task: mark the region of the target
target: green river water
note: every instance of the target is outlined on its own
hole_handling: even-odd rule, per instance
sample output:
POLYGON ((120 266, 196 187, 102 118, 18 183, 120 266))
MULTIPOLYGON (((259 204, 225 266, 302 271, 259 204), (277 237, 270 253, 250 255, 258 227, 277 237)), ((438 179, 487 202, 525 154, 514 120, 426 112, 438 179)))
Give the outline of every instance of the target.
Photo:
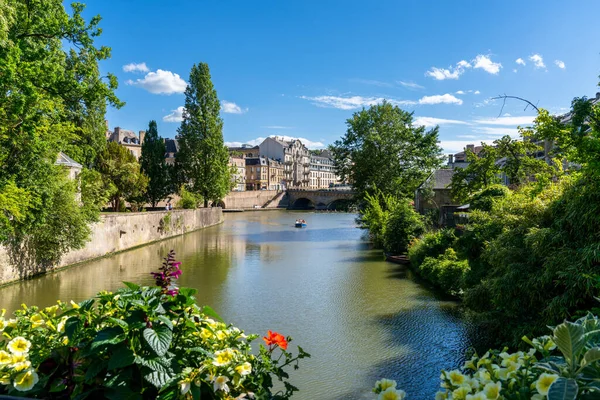
POLYGON ((466 350, 479 340, 477 329, 463 317, 455 302, 440 297, 414 278, 405 267, 385 262, 380 251, 370 249, 363 237, 365 232, 357 228, 353 214, 274 211, 226 214, 223 224, 95 261, 0 289, 0 306, 12 310, 24 302, 31 305, 48 306, 58 299, 80 301, 102 290, 116 290, 123 280, 152 285, 149 272, 157 269, 163 256, 171 249, 175 250, 184 272, 178 284, 198 289, 198 303, 210 305, 225 319, 249 333, 265 334, 268 328, 293 337, 292 351, 296 343, 312 354, 312 358, 303 360, 300 370, 291 372, 291 382, 301 389, 296 399, 375 399, 370 391, 376 379, 384 377, 397 380, 398 387, 408 391, 410 399, 430 399, 438 389, 440 370, 459 366, 463 362, 466 350), (296 229, 293 225, 296 218, 304 218, 308 224, 308 228, 296 229))

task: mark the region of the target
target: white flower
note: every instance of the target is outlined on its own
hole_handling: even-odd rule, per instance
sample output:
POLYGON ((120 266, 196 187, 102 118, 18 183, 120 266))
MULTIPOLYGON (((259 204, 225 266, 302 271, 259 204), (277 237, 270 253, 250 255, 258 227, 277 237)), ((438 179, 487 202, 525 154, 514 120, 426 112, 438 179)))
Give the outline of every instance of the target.
POLYGON ((389 388, 393 388, 395 389, 397 384, 396 381, 387 379, 381 379, 375 383, 375 388, 381 391, 384 391, 389 388))
POLYGON ((485 385, 483 391, 488 399, 496 399, 499 397, 502 384, 500 383, 502 382, 490 382, 485 385))
POLYGON ((378 400, 401 400, 405 399, 406 395, 406 393, 402 390, 398 390, 393 387, 390 387, 380 393, 378 397, 378 400))
POLYGON ((7 347, 11 353, 15 355, 27 354, 31 346, 31 342, 30 342, 26 339, 22 337, 16 337, 10 341, 7 346, 7 347))
POLYGON ((13 385, 17 391, 27 391, 32 389, 39 380, 37 373, 33 369, 29 369, 17 375, 14 380, 13 385))
POLYGON ((180 390, 182 395, 184 395, 189 391, 191 387, 191 383, 188 381, 183 381, 181 382, 180 383, 180 390))
POLYGON ((229 378, 228 378, 224 376, 220 376, 213 380, 213 387, 214 391, 222 390, 223 392, 227 393, 229 392, 229 388, 227 384, 228 381, 229 383, 229 378))
POLYGON ((536 388, 539 394, 543 395, 547 395, 550 387, 559 377, 558 375, 554 374, 542 373, 538 379, 536 383, 536 388))

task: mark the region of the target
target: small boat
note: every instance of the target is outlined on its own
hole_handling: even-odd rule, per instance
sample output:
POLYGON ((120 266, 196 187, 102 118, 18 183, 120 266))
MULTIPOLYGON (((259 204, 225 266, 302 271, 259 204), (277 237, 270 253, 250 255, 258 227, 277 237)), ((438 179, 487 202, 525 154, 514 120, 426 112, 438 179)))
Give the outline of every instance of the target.
POLYGON ((302 228, 307 226, 306 221, 301 219, 297 220, 296 219, 295 226, 297 228, 302 228))

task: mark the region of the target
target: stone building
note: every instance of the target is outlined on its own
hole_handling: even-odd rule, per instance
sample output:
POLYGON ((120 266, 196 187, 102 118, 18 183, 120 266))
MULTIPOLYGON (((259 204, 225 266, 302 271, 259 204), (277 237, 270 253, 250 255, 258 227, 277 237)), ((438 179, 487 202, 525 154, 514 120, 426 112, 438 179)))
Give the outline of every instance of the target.
POLYGON ((61 151, 58 154, 55 164, 62 167, 68 171, 69 178, 73 180, 77 178, 83 168, 81 164, 78 163, 61 151))
POLYGON ((284 181, 287 188, 308 188, 310 180, 310 161, 309 152, 307 148, 300 140, 296 139, 289 141, 284 140, 278 137, 267 137, 259 146, 260 155, 264 157, 282 162, 284 166, 284 181))
POLYGON ((284 165, 279 161, 271 159, 267 159, 268 167, 268 190, 285 190, 285 184, 284 177, 285 179, 284 169, 284 165))
POLYGON ((246 164, 245 160, 243 156, 230 156, 229 161, 229 165, 235 168, 235 172, 232 175, 232 180, 235 184, 232 190, 235 191, 246 191, 246 164))
POLYGON ((248 144, 243 144, 239 147, 228 147, 229 153, 233 155, 240 155, 244 158, 255 158, 261 156, 259 146, 252 146, 248 144))
POLYGON ((177 152, 178 152, 179 148, 178 140, 176 139, 164 139, 165 143, 165 160, 166 164, 170 165, 174 165, 177 152))
POLYGON ((269 182, 268 177, 268 163, 266 157, 257 157, 255 158, 245 158, 246 187, 246 190, 252 191, 253 190, 267 190, 269 182))
POLYGON ((122 129, 119 127, 115 127, 113 131, 107 130, 107 140, 110 142, 114 142, 118 143, 129 150, 138 160, 141 156, 141 146, 144 140, 145 131, 139 131, 138 135, 134 131, 122 129))
POLYGON ((330 154, 326 149, 317 154, 310 155, 310 176, 309 189, 321 189, 328 188, 340 183, 339 177, 335 174, 334 163, 330 154))
POLYGON ((431 174, 418 188, 415 193, 415 208, 419 213, 424 214, 429 210, 440 209, 444 206, 449 206, 456 205, 452 200, 450 192, 451 191, 450 186, 454 173, 454 169, 438 169, 431 174), (433 196, 427 196, 427 191, 433 190, 433 196))

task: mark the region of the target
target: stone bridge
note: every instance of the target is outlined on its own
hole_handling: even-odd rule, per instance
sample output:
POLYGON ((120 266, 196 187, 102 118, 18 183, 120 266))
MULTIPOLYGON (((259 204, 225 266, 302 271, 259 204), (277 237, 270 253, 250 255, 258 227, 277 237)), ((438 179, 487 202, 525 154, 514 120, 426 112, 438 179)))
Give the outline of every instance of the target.
POLYGON ((315 209, 319 210, 336 209, 336 206, 344 202, 350 201, 355 196, 356 192, 350 190, 328 189, 315 190, 289 189, 287 191, 290 209, 315 209))

